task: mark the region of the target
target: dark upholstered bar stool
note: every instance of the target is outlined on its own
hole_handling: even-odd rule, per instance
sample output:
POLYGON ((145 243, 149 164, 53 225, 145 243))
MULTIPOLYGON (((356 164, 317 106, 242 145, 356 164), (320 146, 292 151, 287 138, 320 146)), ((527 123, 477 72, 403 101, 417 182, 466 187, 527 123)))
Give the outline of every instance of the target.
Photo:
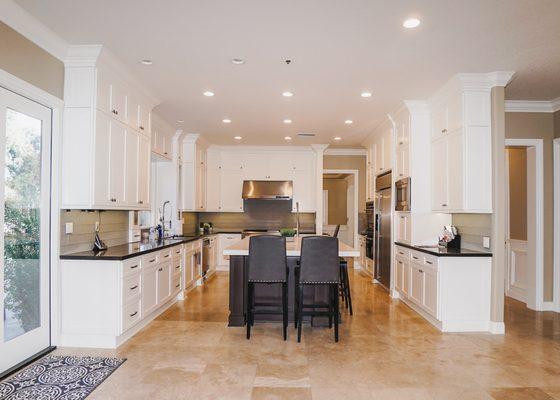
POLYGON ((284 340, 287 340, 288 314, 288 290, 287 286, 288 278, 288 271, 286 251, 286 242, 285 237, 268 235, 252 236, 249 243, 248 272, 248 289, 246 314, 247 334, 247 339, 250 339, 251 327, 254 323, 254 314, 283 314, 283 330, 284 340), (278 304, 264 303, 259 303, 255 302, 255 284, 264 285, 281 285, 282 289, 282 303, 280 311, 276 310, 264 309, 259 310, 255 307, 272 307, 279 306, 278 304))
MULTIPOLYGON (((353 315, 352 300, 351 296, 350 283, 348 273, 348 263, 344 258, 340 258, 340 294, 343 298, 346 307, 349 311, 350 315, 353 315)), ((333 237, 337 238, 339 233, 340 225, 336 225, 333 237)))
POLYGON ((300 263, 296 277, 296 297, 295 318, 298 331, 298 342, 301 342, 301 335, 303 316, 325 316, 329 318, 329 327, 331 327, 334 318, 335 341, 338 342, 339 306, 339 300, 340 268, 338 252, 339 250, 338 239, 326 236, 311 236, 302 238, 301 245, 301 254, 300 263), (327 286, 329 291, 329 301, 325 304, 305 304, 303 295, 305 286, 327 286))

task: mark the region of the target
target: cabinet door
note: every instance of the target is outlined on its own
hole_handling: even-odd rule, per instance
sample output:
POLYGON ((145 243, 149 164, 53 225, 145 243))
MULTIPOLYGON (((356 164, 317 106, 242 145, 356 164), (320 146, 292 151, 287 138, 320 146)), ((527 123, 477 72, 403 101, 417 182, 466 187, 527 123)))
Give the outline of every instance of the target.
POLYGON ((462 104, 463 106, 462 95, 461 93, 450 98, 447 103, 447 128, 449 133, 454 132, 461 128, 463 119, 462 104))
POLYGON ((222 152, 221 157, 220 163, 223 170, 227 170, 238 171, 243 170, 244 165, 243 155, 240 153, 232 152, 222 152))
POLYGON ((138 129, 144 134, 149 135, 150 133, 150 123, 151 111, 148 106, 146 106, 142 104, 139 105, 138 114, 138 129))
POLYGON ((132 127, 133 129, 138 130, 139 128, 139 117, 140 105, 137 96, 133 94, 129 94, 127 97, 127 117, 128 125, 132 127))
POLYGON ((111 85, 106 74, 98 69, 97 72, 97 89, 96 108, 108 114, 111 114, 111 85))
POLYGON ((127 122, 126 110, 127 102, 127 97, 125 88, 119 83, 113 81, 111 84, 111 112, 115 118, 122 122, 127 122))
POLYGON ((456 210, 461 210, 463 206, 463 147, 462 140, 463 136, 460 130, 448 135, 447 138, 447 195, 447 209, 456 210))
POLYGON ((426 310, 433 316, 437 318, 437 272, 430 269, 424 269, 424 294, 423 305, 426 310))
POLYGON ((185 288, 186 288, 190 287, 193 282, 193 252, 189 252, 185 254, 185 259, 183 271, 184 275, 185 288))
POLYGON ((242 187, 244 174, 242 170, 221 170, 221 180, 220 203, 221 211, 238 212, 243 212, 242 187))
POLYGON ((206 169, 200 164, 196 168, 195 176, 196 180, 195 191, 196 205, 196 209, 203 212, 206 208, 206 169))
POLYGON ((412 300, 419 305, 423 306, 424 280, 422 265, 412 261, 410 264, 411 270, 410 291, 409 295, 411 300, 412 300))
POLYGON ((221 183, 220 176, 220 169, 208 169, 206 173, 206 211, 221 211, 220 198, 220 187, 221 183))
POLYGON ((151 170, 150 151, 150 139, 141 135, 138 138, 139 149, 138 150, 138 203, 141 208, 149 208, 150 190, 150 174, 151 170))
POLYGON ((125 141, 125 203, 132 206, 138 206, 138 178, 139 172, 138 168, 139 164, 139 141, 138 134, 129 128, 126 132, 125 141))
POLYGON ((434 109, 432 113, 432 138, 438 138, 447 133, 448 130, 447 125, 447 105, 441 104, 434 109))
POLYGON ((96 116, 95 141, 95 157, 93 175, 94 173, 94 201, 96 205, 112 205, 109 180, 110 174, 110 154, 111 136, 111 118, 103 113, 97 111, 96 116))
POLYGON ((397 148, 396 153, 396 160, 395 165, 396 171, 395 176, 397 180, 409 176, 409 155, 408 146, 406 146, 397 148))
POLYGON ((403 294, 406 298, 410 296, 411 282, 411 264, 409 259, 408 258, 404 259, 403 257, 403 277, 402 290, 403 294))
POLYGON ((316 206, 315 197, 316 193, 315 180, 315 175, 314 171, 300 171, 296 170, 293 174, 293 199, 292 203, 294 212, 296 209, 296 203, 299 203, 299 208, 300 212, 316 212, 316 206))
POLYGON ((410 213, 399 212, 396 216, 396 226, 397 230, 396 231, 397 241, 406 243, 410 243, 410 213))
POLYGON ((157 293, 158 289, 158 284, 157 280, 158 272, 158 266, 153 266, 143 270, 142 275, 142 317, 146 316, 156 309, 158 304, 158 297, 157 293))
POLYGON ((271 154, 268 159, 268 171, 267 180, 287 180, 291 179, 293 169, 287 159, 285 155, 271 154))
POLYGON ((380 135, 376 138, 375 147, 375 175, 376 175, 382 172, 384 167, 384 159, 383 161, 384 154, 383 143, 383 139, 380 135))
POLYGON ((395 283, 395 288, 400 292, 402 292, 403 279, 404 271, 404 260, 400 257, 396 256, 395 259, 395 268, 396 272, 395 283))
POLYGON ((121 123, 117 121, 112 121, 111 126, 110 143, 109 150, 110 156, 109 179, 109 189, 112 205, 121 205, 124 203, 125 159, 125 146, 127 131, 126 127, 121 123))
POLYGON ((196 198, 195 194, 196 184, 196 168, 193 163, 183 163, 181 166, 181 185, 182 207, 183 210, 192 211, 196 211, 196 198))
POLYGON ((383 170, 386 171, 390 170, 392 167, 392 156, 393 152, 392 141, 392 133, 393 131, 389 129, 384 134, 382 139, 383 145, 383 170))
POLYGON ((171 294, 171 262, 166 262, 158 266, 157 273, 157 291, 158 305, 165 303, 169 298, 171 294))
POLYGON ((269 175, 269 168, 267 156, 266 154, 246 154, 243 161, 244 180, 266 180, 269 175))
POLYGON ((431 166, 432 172, 432 210, 445 210, 447 206, 447 142, 445 137, 432 142, 431 166))

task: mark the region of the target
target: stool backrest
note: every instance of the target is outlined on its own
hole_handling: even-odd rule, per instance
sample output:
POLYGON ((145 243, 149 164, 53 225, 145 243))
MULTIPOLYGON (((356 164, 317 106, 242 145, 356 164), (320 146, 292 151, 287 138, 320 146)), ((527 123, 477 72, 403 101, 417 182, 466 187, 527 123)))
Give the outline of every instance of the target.
POLYGON ((252 282, 286 282, 286 277, 287 260, 286 253, 286 240, 284 236, 264 235, 250 237, 249 245, 248 270, 248 280, 252 282))
POLYGON ((339 233, 340 228, 340 224, 336 225, 336 226, 332 236, 335 238, 337 238, 339 233))
POLYGON ((338 251, 339 253, 339 244, 337 238, 326 236, 310 236, 302 238, 301 243, 300 278, 300 283, 339 283, 340 277, 339 273, 340 269, 338 251))

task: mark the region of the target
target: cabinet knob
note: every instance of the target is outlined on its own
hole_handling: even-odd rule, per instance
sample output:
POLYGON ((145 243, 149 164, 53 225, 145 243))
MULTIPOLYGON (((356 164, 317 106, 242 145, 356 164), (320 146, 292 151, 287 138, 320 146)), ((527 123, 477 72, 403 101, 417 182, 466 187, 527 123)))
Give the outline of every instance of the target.
POLYGON ((424 271, 420 269, 419 271, 420 273, 424 273, 424 271))
POLYGON ((113 114, 118 115, 118 111, 114 109, 112 110, 113 114))
POLYGON ((141 129, 139 130, 144 130, 144 127, 142 126, 138 127, 141 129))
POLYGON ((441 207, 447 207, 447 204, 445 203, 441 205, 443 206, 441 207))
POLYGON ((400 172, 399 176, 403 176, 402 172, 401 174, 400 172))
POLYGON ((405 142, 400 141, 402 142, 399 142, 399 145, 401 145, 405 142))
POLYGON ((140 204, 143 204, 143 201, 141 200, 137 202, 140 204))
POLYGON ((447 133, 447 129, 442 129, 442 131, 440 131, 444 134, 447 133))
POLYGON ((159 268, 158 271, 161 272, 163 271, 163 268, 159 268))

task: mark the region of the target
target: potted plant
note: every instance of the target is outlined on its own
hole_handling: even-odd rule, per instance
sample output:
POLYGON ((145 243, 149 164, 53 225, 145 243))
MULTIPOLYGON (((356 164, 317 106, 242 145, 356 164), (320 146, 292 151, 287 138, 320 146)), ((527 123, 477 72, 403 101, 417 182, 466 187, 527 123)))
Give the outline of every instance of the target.
POLYGON ((295 229, 289 228, 284 228, 280 229, 280 234, 286 238, 286 241, 294 241, 294 237, 296 233, 295 229))

